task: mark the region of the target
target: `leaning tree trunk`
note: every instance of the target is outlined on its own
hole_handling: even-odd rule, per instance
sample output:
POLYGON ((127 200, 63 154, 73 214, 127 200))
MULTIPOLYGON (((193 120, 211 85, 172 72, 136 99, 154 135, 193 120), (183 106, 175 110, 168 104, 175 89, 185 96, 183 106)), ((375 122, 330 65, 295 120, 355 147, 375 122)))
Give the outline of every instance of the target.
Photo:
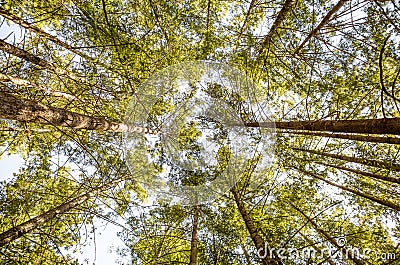
POLYGON ((94 117, 69 111, 64 109, 44 105, 40 103, 30 100, 18 98, 8 93, 0 93, 0 118, 25 122, 31 122, 50 125, 67 127, 77 129, 96 130, 118 132, 132 132, 157 134, 157 132, 144 127, 132 126, 121 123, 110 121, 102 117, 94 117))
POLYGON ((271 253, 265 242, 258 232, 243 202, 240 198, 238 193, 235 188, 230 189, 234 197, 235 202, 242 217, 244 221, 249 233, 252 240, 253 241, 257 251, 262 249, 267 253, 262 253, 265 257, 261 259, 263 264, 264 265, 281 265, 283 264, 279 259, 275 257, 275 253, 271 253))
POLYGON ((312 225, 317 232, 321 234, 334 246, 339 250, 341 251, 344 256, 352 260, 355 264, 359 265, 363 265, 365 263, 364 262, 356 257, 355 256, 352 250, 347 248, 346 246, 342 246, 338 244, 338 242, 325 231, 323 229, 319 228, 316 222, 312 218, 307 215, 300 209, 292 203, 290 202, 288 203, 297 211, 305 217, 308 222, 312 225), (350 257, 348 257, 349 255, 350 253, 350 257))
POLYGON ((381 136, 359 135, 354 134, 336 133, 322 132, 318 132, 312 131, 314 132, 306 131, 282 131, 279 133, 290 134, 306 135, 324 137, 330 138, 343 139, 358 141, 367 142, 381 143, 392 144, 396 144, 400 145, 400 137, 381 136))
POLYGON ((0 247, 5 245, 10 242, 16 239, 41 226, 51 220, 56 216, 65 213, 70 210, 80 205, 98 193, 106 190, 114 186, 118 183, 124 179, 119 178, 109 183, 95 189, 83 195, 79 196, 60 205, 44 213, 29 220, 6 231, 0 234, 0 247))
POLYGON ((198 226, 200 211, 200 206, 196 205, 194 209, 193 221, 192 226, 191 246, 190 255, 190 260, 189 265, 197 265, 198 245, 198 226))
POLYGON ((396 177, 389 176, 385 176, 368 172, 363 171, 355 169, 345 167, 336 165, 329 164, 322 162, 317 162, 315 163, 320 164, 328 167, 332 167, 337 169, 346 171, 350 172, 364 176, 380 180, 387 181, 394 183, 400 184, 400 178, 396 177))
POLYGON ((297 55, 300 51, 311 38, 315 36, 320 29, 321 29, 328 23, 331 18, 344 4, 350 0, 340 0, 324 17, 320 23, 309 33, 304 41, 300 44, 296 50, 295 49, 294 55, 297 55))
POLYGON ((331 185, 340 189, 351 193, 366 199, 373 201, 377 203, 388 207, 395 210, 400 211, 400 205, 398 205, 389 201, 382 199, 377 198, 369 194, 364 193, 349 187, 338 184, 332 181, 330 181, 318 175, 308 171, 301 169, 296 168, 296 170, 312 177, 323 181, 330 185, 331 185))
POLYGON ((333 154, 328 153, 314 150, 303 149, 299 148, 293 148, 293 150, 306 152, 332 158, 339 159, 344 161, 356 163, 360 164, 374 167, 383 168, 396 171, 400 171, 400 164, 391 163, 391 162, 382 161, 363 158, 352 157, 343 155, 333 154))
POLYGON ((85 81, 85 80, 66 70, 58 67, 54 64, 49 62, 26 51, 8 43, 0 39, 0 50, 2 50, 7 53, 11 54, 22 59, 30 62, 41 67, 52 71, 57 74, 62 75, 68 76, 70 78, 74 80, 81 81, 85 81))
POLYGON ((13 14, 9 13, 9 12, 2 8, 0 8, 0 15, 8 19, 30 31, 44 38, 49 40, 54 43, 82 57, 89 60, 94 61, 94 59, 87 55, 79 51, 70 45, 60 40, 54 36, 34 26, 30 23, 13 14))
POLYGON ((260 127, 293 130, 323 131, 349 133, 372 134, 387 134, 400 135, 400 118, 386 118, 382 119, 373 119, 351 120, 326 120, 304 121, 275 122, 252 122, 243 124, 248 127, 260 127))
POLYGON ((268 48, 271 41, 272 37, 277 30, 280 26, 285 20, 290 10, 294 4, 296 2, 293 0, 286 0, 283 4, 283 6, 279 12, 268 33, 264 38, 262 41, 261 46, 258 57, 268 48))
MULTIPOLYGON (((319 253, 325 253, 323 252, 324 250, 316 246, 316 244, 318 243, 314 242, 305 235, 300 232, 298 233, 306 240, 309 245, 310 246, 316 250, 318 254, 319 253)), ((331 265, 336 265, 338 264, 334 263, 328 253, 328 256, 324 259, 331 265)))
POLYGON ((70 94, 64 92, 54 91, 44 86, 29 82, 28 80, 22 79, 21 78, 0 73, 0 81, 3 82, 10 82, 14 84, 15 85, 27 87, 31 87, 44 92, 44 93, 57 97, 63 97, 68 100, 77 100, 78 98, 70 94))

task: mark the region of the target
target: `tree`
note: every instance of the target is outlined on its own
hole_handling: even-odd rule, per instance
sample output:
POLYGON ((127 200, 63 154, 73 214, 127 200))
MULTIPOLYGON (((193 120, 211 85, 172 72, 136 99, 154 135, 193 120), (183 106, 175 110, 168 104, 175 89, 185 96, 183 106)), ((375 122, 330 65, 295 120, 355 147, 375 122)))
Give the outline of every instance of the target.
MULTIPOLYGON (((77 250, 86 243, 84 229, 94 230, 97 218, 114 223, 123 229, 120 236, 127 246, 118 252, 138 264, 286 264, 372 264, 395 263, 400 255, 397 245, 400 235, 398 224, 400 204, 398 186, 400 127, 399 53, 397 47, 400 24, 399 7, 394 1, 271 1, 181 1, 173 2, 162 0, 130 1, 8 1, 0 8, 0 14, 7 22, 24 30, 21 40, 10 35, 0 41, 0 138, 1 154, 19 153, 24 159, 24 165, 12 179, 0 184, 2 242, 8 241, 0 249, 0 259, 8 263, 80 263, 68 250, 77 250), (242 95, 225 93, 224 88, 211 85, 207 91, 230 107, 241 120, 229 128, 250 132, 256 137, 272 128, 276 129, 275 160, 269 165, 258 162, 259 157, 244 157, 245 165, 234 188, 213 203, 197 206, 166 205, 161 199, 150 207, 137 206, 151 195, 142 184, 170 166, 163 143, 170 140, 174 145, 171 150, 179 150, 195 159, 201 148, 195 142, 207 137, 200 132, 196 123, 182 124, 182 129, 172 133, 162 121, 153 127, 159 117, 170 118, 175 106, 168 101, 172 95, 162 92, 154 106, 147 106, 145 96, 153 87, 137 87, 152 74, 168 66, 187 60, 215 60, 236 66, 256 82, 254 90, 244 94, 253 96, 261 111, 267 103, 274 113, 262 121, 242 95), (154 146, 139 146, 128 153, 131 163, 129 175, 123 154, 120 133, 136 133, 131 136, 145 140, 154 138, 154 146), (149 108, 149 124, 129 124, 122 116, 130 110, 129 103, 133 99, 149 108), (357 256, 357 250, 373 250, 377 255, 357 256), (160 158, 156 161, 147 158, 157 152, 160 158), (303 251, 314 251, 315 255, 299 255, 303 251), (265 258, 260 257, 259 249, 267 251, 265 258), (126 179, 116 186, 113 180, 126 179)), ((177 170, 171 174, 173 183, 184 186, 197 185, 221 175, 231 151, 227 143, 218 153, 218 166, 201 168, 197 171, 177 170)), ((213 137, 228 142, 221 128, 213 127, 213 137)), ((268 155, 264 149, 258 156, 268 155)))

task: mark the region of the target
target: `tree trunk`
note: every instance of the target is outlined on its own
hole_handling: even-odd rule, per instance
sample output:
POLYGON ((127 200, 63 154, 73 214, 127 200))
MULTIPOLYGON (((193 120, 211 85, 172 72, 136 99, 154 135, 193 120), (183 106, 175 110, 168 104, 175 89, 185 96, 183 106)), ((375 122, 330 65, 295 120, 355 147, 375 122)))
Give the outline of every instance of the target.
POLYGON ((355 264, 359 265, 363 265, 365 263, 364 262, 357 258, 351 250, 352 249, 347 249, 346 246, 342 246, 337 243, 335 239, 330 236, 327 232, 319 228, 317 224, 315 223, 313 219, 308 216, 301 210, 293 204, 290 201, 289 204, 306 218, 308 222, 312 223, 311 224, 317 232, 321 234, 334 246, 339 250, 341 251, 344 256, 345 257, 351 259, 355 264))
POLYGON ((70 210, 80 205, 98 193, 103 191, 114 186, 118 183, 124 179, 119 178, 109 183, 95 189, 83 195, 79 196, 60 205, 44 213, 29 220, 6 231, 0 234, 0 247, 5 245, 10 242, 24 235, 32 230, 41 226, 51 220, 57 215, 65 213, 70 210))
POLYGON ((243 202, 239 197, 239 195, 237 191, 233 188, 230 190, 234 197, 235 202, 242 217, 244 221, 249 233, 252 240, 253 241, 257 251, 262 250, 266 251, 266 253, 262 253, 266 257, 261 259, 263 264, 266 265, 281 265, 283 264, 277 257, 271 257, 276 255, 274 253, 270 253, 268 246, 259 234, 243 202))
POLYGON ((28 133, 33 132, 40 133, 51 132, 54 130, 48 129, 30 128, 20 128, 4 127, 0 127, 0 132, 8 131, 9 132, 21 132, 28 133))
MULTIPOLYGON (((316 253, 323 253, 321 249, 315 245, 317 244, 315 243, 310 239, 306 236, 300 232, 299 233, 307 242, 312 247, 318 252, 316 253)), ((328 254, 328 257, 324 259, 328 262, 328 263, 332 265, 337 265, 332 261, 331 256, 330 258, 328 254)))
POLYGON ((10 82, 16 85, 27 87, 32 87, 38 90, 43 91, 47 94, 50 95, 57 97, 63 97, 69 100, 76 100, 78 99, 74 96, 70 94, 62 92, 54 91, 44 86, 35 84, 28 81, 27 80, 12 76, 0 73, 0 81, 5 82, 10 82))
POLYGON ((255 122, 249 123, 245 123, 245 126, 250 127, 260 127, 293 130, 323 131, 340 132, 344 133, 377 134, 387 134, 400 135, 400 118, 386 118, 382 119, 374 119, 352 120, 327 120, 305 121, 276 122, 260 122, 262 123, 255 122))
POLYGON ((318 132, 296 131, 282 131, 279 133, 290 134, 306 135, 332 138, 345 139, 357 141, 370 142, 378 143, 395 144, 400 144, 400 138, 396 137, 384 136, 385 137, 378 136, 360 135, 350 134, 338 133, 318 132))
POLYGON ((33 122, 43 124, 49 124, 55 126, 62 126, 77 129, 96 130, 118 132, 132 132, 157 134, 158 132, 142 127, 128 125, 121 123, 109 121, 102 117, 99 118, 77 113, 62 109, 45 105, 31 100, 23 99, 18 98, 8 93, 0 93, 0 118, 25 122, 33 122))
POLYGON ((348 186, 343 186, 332 181, 330 181, 318 175, 308 171, 296 168, 296 170, 312 177, 323 181, 329 184, 345 191, 347 191, 354 194, 364 198, 375 202, 382 205, 386 206, 395 210, 400 211, 400 205, 398 205, 389 201, 382 199, 376 198, 372 195, 361 192, 352 188, 346 187, 348 186))
POLYGON ((400 164, 397 164, 390 162, 375 160, 363 158, 352 157, 343 155, 333 154, 328 153, 314 150, 310 150, 298 148, 293 148, 293 150, 306 152, 332 158, 339 159, 344 161, 356 163, 360 164, 374 167, 383 168, 396 171, 400 171, 400 164))
POLYGON ((252 265, 252 263, 250 257, 250 256, 243 243, 240 244, 240 245, 244 255, 246 259, 247 265, 252 265))
POLYGON ((197 204, 194 208, 194 213, 193 218, 192 229, 191 244, 190 257, 190 261, 189 265, 197 265, 198 244, 198 235, 197 237, 198 229, 198 224, 200 212, 200 206, 198 205, 197 204))
POLYGON ((262 41, 262 46, 260 50, 259 55, 259 57, 263 51, 268 47, 272 38, 278 27, 282 24, 290 10, 293 5, 294 5, 295 1, 293 0, 286 0, 283 5, 282 9, 279 12, 275 20, 268 33, 264 38, 262 41))
POLYGON ((300 44, 296 50, 295 49, 294 55, 297 55, 304 46, 312 37, 316 35, 318 31, 328 23, 331 18, 345 3, 349 1, 350 0, 340 0, 325 16, 322 20, 308 35, 304 41, 300 44))
POLYGON ((380 180, 388 181, 393 183, 397 183, 400 184, 400 178, 388 176, 385 176, 372 173, 354 169, 336 165, 329 164, 321 162, 317 162, 315 163, 320 164, 328 167, 332 167, 337 169, 351 172, 357 174, 372 178, 380 180))
POLYGON ((60 40, 54 36, 50 34, 45 32, 22 19, 15 15, 10 13, 4 9, 0 7, 0 15, 1 15, 6 18, 23 27, 28 30, 42 37, 47 39, 56 44, 82 57, 91 61, 94 61, 94 59, 87 55, 79 51, 70 45, 60 40))
POLYGON ((50 70, 57 74, 62 75, 68 76, 69 78, 80 81, 85 81, 81 78, 80 78, 74 74, 64 69, 62 69, 49 62, 34 55, 26 51, 8 43, 7 43, 1 39, 0 40, 0 50, 4 50, 3 51, 25 60, 42 67, 46 69, 50 70))

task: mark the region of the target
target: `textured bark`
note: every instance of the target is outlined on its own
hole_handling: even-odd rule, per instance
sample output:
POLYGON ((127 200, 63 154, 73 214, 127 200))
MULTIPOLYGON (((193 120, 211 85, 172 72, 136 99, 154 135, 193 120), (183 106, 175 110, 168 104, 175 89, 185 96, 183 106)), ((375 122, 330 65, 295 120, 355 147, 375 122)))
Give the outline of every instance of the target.
POLYGON ((54 43, 82 57, 83 58, 93 61, 94 59, 87 55, 79 51, 70 45, 60 40, 54 36, 48 33, 47 33, 15 15, 10 13, 4 9, 0 7, 0 15, 1 15, 9 20, 13 21, 13 22, 38 35, 49 40, 54 43))
POLYGON ((331 18, 345 3, 349 1, 350 0, 340 0, 325 16, 319 24, 310 32, 306 38, 299 46, 299 47, 295 50, 294 55, 298 54, 299 52, 310 39, 316 35, 318 31, 328 23, 331 18))
POLYGON ((310 150, 297 148, 293 148, 293 150, 306 152, 332 158, 339 159, 344 161, 356 163, 374 167, 383 168, 396 171, 400 171, 400 164, 391 163, 391 162, 382 161, 363 158, 352 157, 343 155, 333 154, 328 153, 314 150, 310 150))
POLYGON ((122 181, 122 179, 118 179, 95 189, 83 195, 79 196, 60 205, 44 213, 29 220, 6 231, 0 234, 0 246, 3 246, 14 240, 43 225, 54 218, 56 216, 65 213, 74 208, 80 205, 98 193, 106 190, 114 186, 118 183, 122 181))
POLYGON ((328 167, 332 167, 337 169, 346 171, 361 175, 372 178, 380 180, 388 181, 393 183, 397 183, 400 184, 400 178, 396 177, 389 176, 385 176, 372 173, 354 169, 336 165, 329 164, 321 162, 317 162, 317 164, 320 164, 328 167))
MULTIPOLYGON (((266 246, 265 242, 258 232, 243 202, 240 198, 238 193, 234 188, 230 190, 232 194, 233 194, 235 202, 242 217, 252 240, 253 241, 257 251, 260 249, 264 250, 266 246)), ((270 254, 268 249, 266 249, 267 253, 266 252, 266 257, 262 259, 262 263, 265 265, 279 265, 283 264, 279 259, 275 258, 270 258, 270 254)))
POLYGON ((400 211, 400 205, 398 205, 389 201, 382 199, 377 198, 369 194, 364 193, 349 187, 338 184, 332 181, 330 181, 312 172, 296 168, 298 171, 317 179, 321 180, 325 182, 330 185, 334 186, 348 192, 352 193, 361 197, 375 202, 382 205, 386 206, 395 210, 400 211))
POLYGON ((262 41, 262 46, 260 50, 259 55, 259 57, 263 51, 268 47, 272 38, 278 27, 282 24, 293 5, 294 5, 295 1, 293 0, 285 0, 285 1, 282 8, 279 12, 268 33, 264 38, 262 41))
POLYGON ((350 134, 338 133, 318 132, 296 131, 283 131, 280 133, 293 134, 306 135, 323 137, 332 138, 345 139, 357 141, 370 142, 378 143, 395 144, 400 144, 400 138, 398 137, 382 136, 384 137, 378 136, 360 135, 350 134))
POLYGON ((0 81, 3 82, 10 82, 16 85, 27 87, 31 87, 45 92, 46 94, 51 95, 57 97, 63 97, 69 100, 76 100, 78 99, 74 96, 70 94, 62 92, 56 91, 54 91, 44 86, 35 84, 28 81, 27 80, 12 76, 0 73, 0 81))
POLYGON ((347 133, 374 134, 387 134, 400 135, 400 118, 387 118, 385 119, 374 119, 352 120, 327 120, 305 121, 276 122, 260 122, 262 123, 255 122, 249 123, 245 123, 245 126, 250 127, 260 127, 293 130, 323 131, 347 133))
POLYGON ((197 265, 198 245, 198 235, 197 237, 198 229, 198 224, 200 212, 200 206, 196 205, 198 206, 195 206, 194 211, 192 227, 191 244, 190 256, 190 260, 189 265, 197 265))
POLYGON ((31 100, 23 99, 18 98, 8 93, 0 93, 0 118, 25 122, 32 122, 42 124, 48 124, 56 126, 62 126, 77 129, 96 130, 118 132, 132 132, 156 134, 157 132, 143 127, 135 126, 131 126, 121 123, 109 121, 102 117, 93 117, 86 115, 73 112, 63 109, 47 106, 31 100))
POLYGON ((363 265, 364 263, 363 261, 354 256, 351 250, 346 248, 346 246, 342 246, 338 244, 334 238, 330 236, 327 232, 320 228, 319 227, 315 221, 307 215, 300 209, 296 206, 290 202, 289 203, 290 205, 306 218, 306 219, 314 228, 317 232, 321 234, 334 246, 339 250, 341 251, 344 256, 352 260, 355 264, 359 265, 363 265))

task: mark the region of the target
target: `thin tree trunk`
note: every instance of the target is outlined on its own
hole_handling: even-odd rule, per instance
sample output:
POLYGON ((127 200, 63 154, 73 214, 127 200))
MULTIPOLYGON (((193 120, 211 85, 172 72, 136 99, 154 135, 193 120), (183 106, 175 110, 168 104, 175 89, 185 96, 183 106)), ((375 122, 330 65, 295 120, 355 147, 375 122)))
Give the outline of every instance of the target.
POLYGON ((400 171, 400 164, 397 164, 390 162, 375 160, 363 158, 352 157, 343 155, 333 154, 328 153, 314 150, 310 150, 298 148, 293 148, 293 150, 306 152, 332 158, 339 159, 344 161, 356 163, 374 167, 383 168, 391 170, 400 171))
POLYGON ((284 264, 278 259, 274 257, 272 258, 270 257, 275 256, 274 253, 270 253, 268 246, 260 235, 257 230, 243 202, 239 197, 239 195, 237 191, 233 188, 232 187, 231 192, 233 194, 235 202, 242 217, 252 240, 253 241, 257 251, 262 250, 266 251, 266 253, 263 253, 266 257, 261 259, 263 264, 266 265, 280 265, 284 264))
POLYGON ((51 220, 56 216, 65 213, 70 210, 80 205, 98 193, 106 190, 114 186, 118 183, 124 180, 120 178, 115 180, 114 180, 109 183, 95 189, 83 195, 79 196, 60 205, 44 213, 29 220, 6 231, 0 234, 0 246, 3 246, 14 240, 39 227, 51 220))
POLYGON ((58 67, 51 63, 32 54, 26 51, 8 43, 0 39, 0 50, 4 50, 3 51, 25 60, 42 67, 46 69, 50 70, 56 73, 56 74, 68 76, 70 78, 75 80, 82 81, 82 78, 80 78, 74 74, 64 69, 58 67))
POLYGON ((74 96, 70 94, 64 92, 54 91, 44 86, 35 84, 28 81, 27 80, 12 76, 1 73, 0 74, 0 81, 3 82, 10 82, 16 85, 27 87, 32 87, 38 90, 44 91, 46 94, 51 95, 57 97, 63 97, 69 100, 76 100, 78 99, 74 96))
POLYGON ((296 50, 295 49, 294 55, 297 55, 304 46, 312 37, 316 35, 318 31, 328 23, 331 18, 345 3, 349 1, 350 0, 340 0, 325 16, 322 20, 308 35, 304 41, 300 44, 296 50))
POLYGON ((348 247, 339 245, 336 240, 332 237, 325 231, 322 229, 320 229, 313 219, 306 215, 303 211, 293 204, 294 203, 289 202, 289 204, 307 219, 318 233, 322 234, 329 242, 339 250, 342 252, 343 256, 347 258, 352 260, 355 264, 359 265, 363 265, 365 263, 364 262, 356 257, 351 249, 347 249, 347 248, 348 247))
MULTIPOLYGON (((324 253, 322 252, 323 250, 316 246, 315 243, 306 236, 300 232, 299 233, 307 242, 312 247, 317 251, 319 252, 317 253, 324 253)), ((328 254, 328 257, 325 259, 328 263, 332 265, 336 265, 332 260, 328 254)))
POLYGON ((387 134, 400 135, 400 118, 387 118, 383 119, 374 119, 352 120, 326 120, 304 121, 276 122, 257 122, 245 123, 244 125, 248 127, 260 127, 293 130, 323 131, 349 133, 372 134, 387 134))
POLYGON ((197 265, 198 245, 198 235, 197 237, 198 229, 198 224, 200 212, 200 206, 198 205, 197 204, 194 208, 194 213, 193 217, 192 230, 191 242, 190 259, 189 265, 197 265))
POLYGON ((364 198, 375 202, 382 205, 386 206, 395 210, 400 211, 400 205, 398 205, 389 201, 382 199, 376 198, 373 196, 369 194, 364 193, 349 187, 338 184, 332 181, 330 181, 318 175, 308 171, 296 168, 296 170, 312 177, 323 181, 329 184, 345 191, 347 191, 354 194, 364 198))
POLYGON ((322 162, 317 162, 315 163, 320 164, 328 167, 332 167, 337 169, 351 172, 357 174, 372 178, 380 180, 388 181, 394 183, 400 184, 400 178, 388 176, 385 176, 372 173, 354 169, 336 165, 329 164, 322 162))
POLYGON ((45 38, 58 45, 84 58, 89 60, 94 61, 94 59, 87 55, 79 51, 70 45, 60 40, 54 36, 50 34, 45 32, 22 19, 15 15, 10 13, 4 9, 0 7, 0 15, 1 15, 9 20, 13 21, 13 22, 38 35, 45 38))
POLYGON ((90 85, 96 87, 100 91, 105 91, 114 97, 118 99, 118 95, 114 92, 103 88, 99 86, 94 84, 90 84, 86 79, 78 76, 71 72, 64 69, 58 67, 52 63, 49 62, 26 51, 8 43, 0 39, 0 50, 4 50, 3 51, 30 62, 43 68, 51 71, 59 75, 63 75, 68 77, 83 84, 90 85))
POLYGON ((264 38, 262 41, 261 46, 258 57, 262 54, 269 45, 272 38, 278 27, 282 24, 290 10, 293 5, 294 5, 295 1, 293 0, 285 0, 285 1, 282 8, 279 12, 268 33, 264 38))
POLYGON ((240 244, 240 245, 246 259, 248 265, 252 265, 252 263, 250 257, 250 256, 243 243, 240 244))
POLYGON ((46 129, 30 128, 13 128, 9 127, 3 128, 5 127, 0 127, 0 131, 6 131, 23 132, 27 132, 25 133, 32 132, 42 133, 47 132, 51 132, 54 131, 50 129, 46 129))
POLYGON ((156 134, 159 132, 142 127, 136 126, 132 126, 121 123, 109 121, 102 117, 93 117, 86 115, 73 112, 67 110, 49 106, 30 100, 18 98, 8 93, 0 93, 0 118, 25 122, 32 122, 42 124, 48 124, 56 126, 62 126, 77 129, 96 130, 118 132, 132 132, 156 134))
POLYGON ((296 131, 283 131, 279 133, 290 134, 306 135, 333 138, 346 139, 350 140, 368 142, 380 143, 393 144, 400 144, 400 139, 399 137, 395 137, 385 136, 384 137, 378 136, 360 135, 350 134, 338 133, 318 132, 296 131))

